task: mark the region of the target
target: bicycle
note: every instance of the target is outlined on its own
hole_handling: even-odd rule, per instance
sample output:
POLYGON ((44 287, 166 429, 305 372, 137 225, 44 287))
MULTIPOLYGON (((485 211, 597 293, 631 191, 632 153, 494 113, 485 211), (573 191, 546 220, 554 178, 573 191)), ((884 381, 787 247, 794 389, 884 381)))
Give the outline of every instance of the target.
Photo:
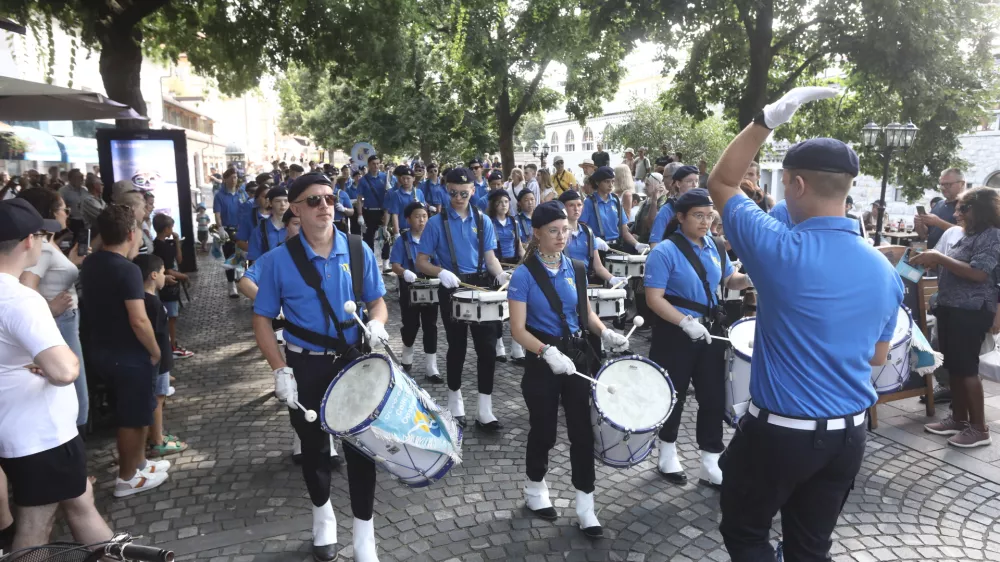
POLYGON ((66 542, 60 542, 34 547, 25 548, 0 556, 0 562, 98 562, 102 560, 113 560, 127 562, 174 562, 174 552, 148 546, 131 544, 133 537, 128 533, 118 533, 109 541, 88 545, 66 542))

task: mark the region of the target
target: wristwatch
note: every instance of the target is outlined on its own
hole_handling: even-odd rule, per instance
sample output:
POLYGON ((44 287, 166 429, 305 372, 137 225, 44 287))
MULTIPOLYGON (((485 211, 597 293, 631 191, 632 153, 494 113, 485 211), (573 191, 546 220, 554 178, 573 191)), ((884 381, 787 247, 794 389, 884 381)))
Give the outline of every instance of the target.
POLYGON ((763 110, 760 110, 754 117, 752 121, 754 123, 763 126, 770 130, 774 130, 768 126, 765 120, 765 116, 763 110))

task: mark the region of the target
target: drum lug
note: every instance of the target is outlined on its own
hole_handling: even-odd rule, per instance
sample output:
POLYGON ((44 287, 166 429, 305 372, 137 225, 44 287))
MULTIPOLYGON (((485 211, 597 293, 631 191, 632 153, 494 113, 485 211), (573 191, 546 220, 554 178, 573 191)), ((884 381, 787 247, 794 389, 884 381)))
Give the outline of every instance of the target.
POLYGON ((629 441, 631 434, 631 430, 626 430, 626 431, 623 438, 623 442, 625 442, 629 441))

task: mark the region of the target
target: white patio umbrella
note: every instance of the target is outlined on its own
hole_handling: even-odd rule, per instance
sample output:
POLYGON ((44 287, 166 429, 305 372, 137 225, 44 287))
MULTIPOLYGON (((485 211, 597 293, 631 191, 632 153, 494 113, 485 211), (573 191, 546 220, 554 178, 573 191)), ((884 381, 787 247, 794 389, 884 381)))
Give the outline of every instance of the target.
POLYGON ((0 77, 0 121, 47 121, 70 120, 120 119, 146 119, 131 108, 96 92, 89 92, 7 77, 0 77))

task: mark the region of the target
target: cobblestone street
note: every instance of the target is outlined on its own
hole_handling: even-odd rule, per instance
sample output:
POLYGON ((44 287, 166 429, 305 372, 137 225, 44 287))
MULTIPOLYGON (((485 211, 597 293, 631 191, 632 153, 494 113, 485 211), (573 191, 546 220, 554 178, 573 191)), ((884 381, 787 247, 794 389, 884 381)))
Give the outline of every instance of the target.
MULTIPOLYGON (((206 559, 222 562, 298 561, 310 559, 311 510, 299 468, 291 463, 292 431, 285 408, 272 398, 273 379, 252 338, 250 301, 226 298, 225 280, 217 263, 200 254, 200 267, 179 322, 180 342, 198 355, 176 362, 177 394, 166 403, 165 427, 191 446, 182 455, 171 457, 170 481, 154 491, 124 500, 111 498, 116 468, 111 430, 100 430, 88 440, 91 474, 97 476, 98 507, 116 529, 144 536, 140 541, 175 550, 181 560, 206 559)), ((729 561, 718 531, 718 492, 692 484, 678 488, 657 475, 654 456, 631 470, 617 470, 599 465, 595 500, 608 538, 591 544, 575 526, 565 428, 550 461, 549 485, 562 518, 551 524, 529 517, 522 508, 523 458, 528 416, 519 390, 521 368, 501 362, 497 369, 494 411, 506 427, 496 436, 480 433, 470 426, 465 438, 462 464, 429 488, 409 489, 380 470, 376 503, 375 527, 381 561, 465 560, 729 561)), ((1000 484, 877 434, 869 434, 867 457, 835 533, 834 560, 1000 560, 1000 484)), ((339 521, 342 558, 352 559, 350 511, 345 470, 341 469, 332 498, 339 521)), ((693 407, 687 407, 679 443, 690 476, 696 475, 699 462, 695 444, 693 407)), ((387 277, 390 331, 397 354, 401 348, 394 277, 387 277)), ((474 353, 470 347, 465 378, 465 398, 470 420, 475 412, 474 353)), ((446 385, 425 386, 439 404, 446 403, 446 385)), ((632 348, 645 355, 649 345, 645 334, 635 334, 632 348)), ((423 357, 418 343, 413 376, 423 382, 423 357)), ((439 335, 439 366, 444 374, 444 331, 439 335)))

